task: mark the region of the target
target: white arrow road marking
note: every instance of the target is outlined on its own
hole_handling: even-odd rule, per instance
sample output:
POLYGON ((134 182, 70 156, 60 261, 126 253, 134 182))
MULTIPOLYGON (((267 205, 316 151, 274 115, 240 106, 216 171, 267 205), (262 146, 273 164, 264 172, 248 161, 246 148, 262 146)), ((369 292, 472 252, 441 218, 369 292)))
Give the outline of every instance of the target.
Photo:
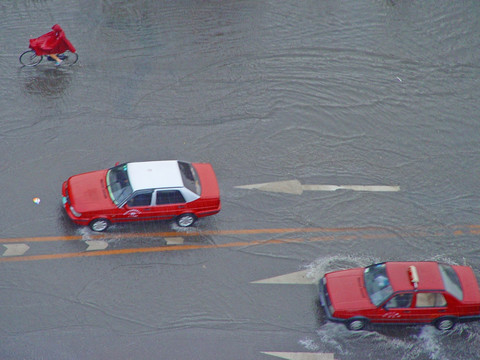
POLYGON ((292 180, 288 181, 281 181, 277 182, 263 183, 239 186, 235 188, 248 189, 255 189, 263 191, 301 195, 305 191, 325 191, 348 190, 358 191, 381 192, 396 192, 400 190, 400 186, 372 185, 303 185, 297 180, 292 180))
POLYGON ((169 245, 182 245, 184 242, 184 238, 182 237, 167 237, 169 238, 165 238, 166 244, 169 245))
POLYGON ((85 241, 85 242, 88 246, 86 250, 87 251, 103 250, 107 248, 108 247, 108 243, 106 241, 100 240, 87 240, 89 241, 85 241))
POLYGON ((310 270, 303 270, 296 272, 287 274, 270 278, 265 279, 252 282, 252 283, 263 284, 290 284, 309 285, 318 283, 321 276, 311 278, 306 276, 310 270))
POLYGON ((280 358, 290 360, 334 360, 334 354, 330 353, 312 353, 290 352, 261 352, 264 354, 277 357, 280 358))
POLYGON ((4 245, 7 249, 3 254, 3 256, 18 256, 22 255, 27 251, 29 250, 29 246, 25 244, 4 244, 4 245))

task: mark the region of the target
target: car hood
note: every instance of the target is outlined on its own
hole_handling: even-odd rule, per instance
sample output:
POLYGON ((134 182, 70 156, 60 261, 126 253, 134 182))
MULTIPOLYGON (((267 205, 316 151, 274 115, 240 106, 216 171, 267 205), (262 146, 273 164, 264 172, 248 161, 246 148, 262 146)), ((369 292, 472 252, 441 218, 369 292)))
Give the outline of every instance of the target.
POLYGON ((366 290, 363 277, 364 269, 360 268, 333 272, 325 275, 327 282, 327 288, 330 300, 336 312, 337 311, 348 310, 348 311, 372 308, 376 307, 371 303, 366 290))
POLYGON ((105 182, 106 175, 108 170, 100 170, 98 171, 90 172, 77 175, 70 177, 67 183, 68 189, 68 195, 71 203, 75 210, 81 213, 92 211, 100 211, 115 208, 115 206, 109 197, 105 182))

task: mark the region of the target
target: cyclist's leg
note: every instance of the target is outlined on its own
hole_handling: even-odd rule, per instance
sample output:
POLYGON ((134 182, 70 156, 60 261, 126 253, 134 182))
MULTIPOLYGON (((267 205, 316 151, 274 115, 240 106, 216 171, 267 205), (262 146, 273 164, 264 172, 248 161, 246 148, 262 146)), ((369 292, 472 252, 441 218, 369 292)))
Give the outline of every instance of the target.
POLYGON ((62 60, 56 55, 58 54, 50 54, 49 56, 55 60, 56 62, 56 64, 57 66, 61 64, 62 62, 62 60))

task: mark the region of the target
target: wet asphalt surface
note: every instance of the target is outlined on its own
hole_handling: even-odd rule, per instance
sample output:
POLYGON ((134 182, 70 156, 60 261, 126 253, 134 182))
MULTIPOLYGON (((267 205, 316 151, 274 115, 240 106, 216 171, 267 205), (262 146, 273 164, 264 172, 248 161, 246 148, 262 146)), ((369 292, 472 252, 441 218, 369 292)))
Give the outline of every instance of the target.
POLYGON ((336 359, 475 359, 479 351, 480 324, 459 325, 446 335, 430 327, 382 327, 374 331, 348 332, 343 325, 328 323, 318 308, 316 285, 258 284, 254 281, 307 269, 312 280, 326 271, 390 260, 438 260, 471 266, 480 276, 479 217, 479 26, 480 6, 477 2, 359 1, 40 1, 7 2, 0 5, 0 28, 2 34, 0 104, 0 182, 3 186, 0 211, 0 253, 10 244, 28 244, 28 251, 19 256, 0 255, 2 278, 0 282, 0 358, 5 359, 274 359, 263 352, 332 353, 336 359), (73 174, 110 167, 118 162, 170 159, 212 163, 220 184, 223 209, 217 216, 203 219, 185 233, 170 222, 130 224, 112 227, 101 240, 89 230, 73 226, 61 208, 61 183, 73 174), (28 39, 42 35, 58 22, 79 52, 79 63, 69 69, 44 62, 34 68, 21 67, 17 57, 27 48, 28 39), (368 185, 399 185, 400 192, 313 191, 291 194, 240 189, 236 186, 298 179, 303 184, 368 185), (106 254, 87 250, 92 239, 107 242, 106 254), (181 237, 182 245, 171 245, 181 237))

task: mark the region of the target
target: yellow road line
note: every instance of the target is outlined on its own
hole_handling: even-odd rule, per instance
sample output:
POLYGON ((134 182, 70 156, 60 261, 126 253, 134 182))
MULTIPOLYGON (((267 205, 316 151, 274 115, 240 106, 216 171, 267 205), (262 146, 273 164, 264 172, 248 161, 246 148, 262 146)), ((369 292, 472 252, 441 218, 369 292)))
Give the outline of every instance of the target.
POLYGON ((73 253, 50 254, 12 257, 8 257, 0 258, 0 262, 13 262, 24 261, 47 260, 95 256, 116 255, 142 253, 189 250, 204 249, 223 248, 242 247, 255 245, 272 244, 297 243, 305 242, 309 239, 294 238, 296 239, 281 239, 261 240, 237 242, 222 244, 175 245, 156 247, 138 248, 107 250, 73 253))
MULTIPOLYGON (((396 233, 393 231, 398 229, 391 229, 384 227, 347 227, 339 228, 317 227, 311 227, 309 228, 283 228, 261 229, 218 230, 194 231, 177 232, 175 231, 167 232, 126 233, 91 234, 84 236, 80 235, 62 236, 29 237, 7 238, 0 238, 0 244, 31 242, 44 242, 67 241, 89 240, 142 238, 169 237, 183 237, 206 236, 231 235, 247 235, 270 234, 304 233, 321 232, 331 233, 354 232, 363 232, 372 231, 377 232, 382 231, 382 236, 386 233, 391 234, 396 233)), ((480 234, 480 225, 455 225, 450 227, 454 236, 466 233, 477 235, 480 234), (453 230, 456 229, 467 229, 466 231, 462 230, 453 230)), ((432 234, 422 232, 429 227, 411 227, 410 231, 413 231, 416 235, 427 236, 432 234)), ((401 232, 406 232, 408 228, 404 227, 401 232)))
MULTIPOLYGON (((115 255, 156 252, 178 251, 187 250, 244 247, 258 245, 300 243, 340 240, 381 239, 386 239, 400 236, 399 232, 393 232, 381 227, 346 227, 344 228, 301 228, 267 229, 222 230, 208 231, 176 232, 167 232, 108 234, 103 234, 87 236, 89 240, 148 237, 169 237, 210 235, 271 234, 304 233, 322 232, 327 233, 334 233, 338 235, 326 235, 307 238, 287 238, 262 240, 240 241, 222 244, 205 244, 173 245, 154 247, 89 251, 72 253, 49 254, 25 256, 0 257, 0 262, 10 262, 44 260, 73 258, 95 256, 115 255), (369 231, 376 231, 376 233, 369 233, 369 231), (346 233, 341 236, 337 233, 346 233)), ((5 239, 0 239, 0 243, 37 242, 50 241, 60 241, 83 240, 83 236, 54 236, 50 237, 17 238, 5 239)), ((461 236, 467 234, 476 234, 480 232, 480 225, 457 225, 446 228, 452 230, 452 236, 461 236), (454 230, 461 228, 468 230, 454 230)), ((425 234, 419 228, 415 228, 415 234, 422 233, 423 235, 438 236, 446 235, 446 233, 425 234)))
POLYGON ((56 236, 34 237, 6 238, 0 238, 0 243, 39 242, 65 241, 86 240, 119 239, 154 237, 190 237, 197 236, 230 235, 247 235, 270 234, 302 233, 321 232, 332 232, 337 233, 341 232, 374 231, 385 231, 385 228, 377 227, 358 227, 330 228, 315 227, 311 228, 291 228, 257 229, 223 230, 203 231, 169 232, 129 233, 109 234, 90 234, 87 236, 76 235, 70 236, 56 236))

